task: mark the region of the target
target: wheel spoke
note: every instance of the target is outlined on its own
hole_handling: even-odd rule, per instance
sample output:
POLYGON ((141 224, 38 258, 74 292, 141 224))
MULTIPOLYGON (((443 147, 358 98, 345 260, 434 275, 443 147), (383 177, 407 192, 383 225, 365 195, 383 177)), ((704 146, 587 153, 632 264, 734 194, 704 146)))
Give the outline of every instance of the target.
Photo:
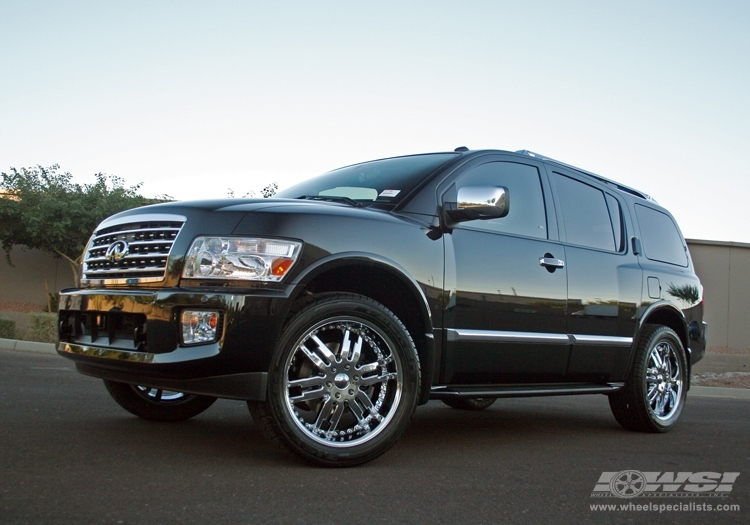
POLYGON ((310 400, 322 398, 326 393, 325 389, 321 387, 318 389, 305 391, 301 395, 292 397, 290 395, 289 400, 293 403, 297 403, 310 400))
POLYGON ((668 377, 673 382, 675 382, 679 380, 681 374, 679 365, 675 360, 675 362, 674 366, 670 368, 670 373, 668 377))
POLYGON ((364 414, 362 409, 356 402, 352 401, 352 402, 347 403, 348 409, 353 413, 356 418, 358 422, 362 422, 364 418, 364 414))
POLYGON ((661 349, 657 346, 652 350, 651 354, 651 358, 655 365, 656 369, 661 369, 663 366, 663 361, 662 356, 660 350, 661 349))
POLYGON ((659 392, 658 386, 657 385, 653 385, 650 389, 647 394, 647 397, 649 404, 653 406, 655 400, 659 392))
POLYGON ((678 398, 678 392, 674 390, 670 390, 669 393, 669 402, 670 410, 672 409, 676 406, 678 398))
POLYGON ((659 400, 658 409, 658 413, 660 416, 664 416, 665 414, 668 398, 668 396, 666 392, 662 392, 662 393, 659 400))
POLYGON ((355 399, 358 400, 368 412, 373 412, 374 406, 371 400, 364 391, 359 391, 355 399))
POLYGON ((318 337, 314 335, 310 338, 316 343, 318 352, 327 360, 329 364, 334 363, 336 358, 332 352, 328 348, 318 337))
POLYGON ((363 339, 361 335, 359 335, 354 345, 352 353, 349 359, 350 362, 357 363, 360 357, 363 343, 363 339))
POLYGON ((330 367, 316 354, 310 350, 303 344, 299 347, 302 351, 308 358, 318 369, 323 371, 330 367))
MULTIPOLYGON (((325 402, 322 407, 314 424, 314 429, 318 431, 322 430, 323 425, 329 418, 334 409, 336 404, 330 396, 325 402)), ((329 426, 329 429, 332 429, 336 427, 329 426)))
POLYGON ((336 403, 335 408, 331 416, 329 429, 335 431, 339 424, 341 418, 344 412, 344 407, 342 403, 336 403))
POLYGON ((380 364, 376 361, 371 363, 363 365, 357 369, 362 375, 369 373, 374 372, 378 369, 379 365, 380 364))
POLYGON ((664 374, 668 377, 672 377, 672 353, 671 351, 666 355, 664 357, 664 374))
POLYGON ((350 336, 350 331, 346 330, 344 333, 343 341, 342 341, 340 354, 339 356, 341 360, 347 359, 349 355, 351 345, 350 336))
POLYGON ((391 379, 395 379, 398 375, 395 373, 385 373, 373 376, 361 379, 359 383, 360 387, 368 386, 373 384, 385 382, 391 379))

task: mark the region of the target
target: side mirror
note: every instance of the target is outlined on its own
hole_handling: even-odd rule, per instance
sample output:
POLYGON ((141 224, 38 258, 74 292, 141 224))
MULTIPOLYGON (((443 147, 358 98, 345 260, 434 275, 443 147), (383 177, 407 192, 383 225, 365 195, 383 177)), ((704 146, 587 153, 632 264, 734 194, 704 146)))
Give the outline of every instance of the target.
POLYGON ((446 213, 450 220, 455 223, 473 220, 485 220, 505 217, 509 213, 510 198, 508 189, 504 187, 482 186, 468 186, 459 188, 457 195, 457 202, 454 209, 445 209, 446 213))

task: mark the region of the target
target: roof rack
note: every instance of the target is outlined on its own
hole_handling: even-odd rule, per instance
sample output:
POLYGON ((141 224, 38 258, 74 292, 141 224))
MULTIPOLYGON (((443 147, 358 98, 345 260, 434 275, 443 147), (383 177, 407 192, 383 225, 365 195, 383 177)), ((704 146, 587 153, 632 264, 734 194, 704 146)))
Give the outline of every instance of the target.
POLYGON ((518 150, 516 153, 540 159, 541 160, 555 163, 583 174, 628 193, 641 198, 658 204, 656 200, 651 196, 633 188, 627 186, 593 173, 571 165, 543 155, 527 150, 518 150))

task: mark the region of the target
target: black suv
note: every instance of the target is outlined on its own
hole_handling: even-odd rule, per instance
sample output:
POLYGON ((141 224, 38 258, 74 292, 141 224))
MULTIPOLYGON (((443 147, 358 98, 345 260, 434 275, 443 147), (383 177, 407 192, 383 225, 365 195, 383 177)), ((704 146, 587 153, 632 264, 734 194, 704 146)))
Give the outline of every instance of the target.
POLYGON ((246 400, 257 424, 269 438, 308 460, 324 465, 343 466, 368 462, 386 451, 406 429, 416 406, 436 398, 457 409, 485 409, 498 397, 606 393, 617 422, 628 429, 664 433, 676 423, 685 404, 691 366, 704 356, 706 327, 702 320, 702 287, 693 270, 686 243, 671 215, 647 195, 589 172, 528 152, 458 150, 451 152, 389 158, 341 168, 282 191, 275 198, 165 203, 127 211, 106 219, 93 234, 85 254, 79 288, 63 291, 59 311, 59 354, 74 360, 78 371, 102 379, 116 402, 137 416, 158 421, 180 421, 203 412, 218 397, 246 400))

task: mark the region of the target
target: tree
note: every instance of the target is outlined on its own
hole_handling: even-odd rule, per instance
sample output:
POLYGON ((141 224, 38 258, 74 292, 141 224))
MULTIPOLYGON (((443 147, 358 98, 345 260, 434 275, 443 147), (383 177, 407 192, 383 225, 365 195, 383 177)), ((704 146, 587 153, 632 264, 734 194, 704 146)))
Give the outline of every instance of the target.
POLYGON ((276 194, 278 189, 278 187, 277 183, 273 182, 272 182, 261 190, 261 193, 264 198, 269 198, 276 194))
POLYGON ((118 177, 97 173, 93 184, 78 184, 72 182, 72 175, 68 172, 59 172, 59 165, 54 165, 47 168, 40 166, 19 169, 11 168, 9 173, 2 172, 0 182, 0 241, 5 252, 7 262, 12 265, 10 251, 15 244, 49 252, 68 261, 77 283, 79 276, 79 267, 86 244, 96 226, 105 218, 115 213, 128 209, 171 199, 167 196, 150 199, 137 194, 141 184, 129 187, 124 186, 124 180, 118 177))
MULTIPOLYGON (((278 189, 278 185, 276 182, 272 182, 264 187, 260 192, 263 198, 269 198, 273 196, 277 193, 278 189)), ((250 190, 241 198, 256 198, 256 193, 254 190, 250 190)), ((235 198, 235 193, 233 189, 229 188, 227 194, 227 198, 235 198)))

